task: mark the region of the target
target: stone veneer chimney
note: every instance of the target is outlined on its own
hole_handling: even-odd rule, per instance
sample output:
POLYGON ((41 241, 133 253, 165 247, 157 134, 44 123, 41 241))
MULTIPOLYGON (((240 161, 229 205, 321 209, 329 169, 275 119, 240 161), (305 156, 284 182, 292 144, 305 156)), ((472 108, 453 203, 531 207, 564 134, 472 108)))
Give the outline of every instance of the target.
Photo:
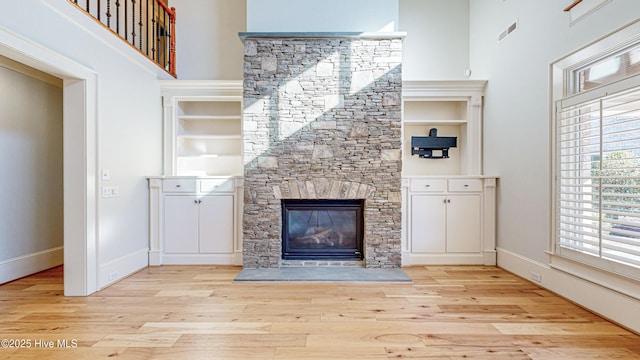
POLYGON ((243 143, 244 160, 243 258, 244 268, 272 268, 281 266, 281 199, 365 199, 364 252, 364 266, 379 268, 399 267, 401 259, 401 69, 403 34, 240 33, 244 46, 243 143))

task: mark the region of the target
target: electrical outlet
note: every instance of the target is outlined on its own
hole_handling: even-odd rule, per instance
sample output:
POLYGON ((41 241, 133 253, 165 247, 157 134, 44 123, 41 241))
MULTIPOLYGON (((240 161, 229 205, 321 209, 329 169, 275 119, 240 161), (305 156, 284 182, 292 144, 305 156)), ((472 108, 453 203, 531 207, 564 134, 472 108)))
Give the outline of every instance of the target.
POLYGON ((118 272, 110 272, 109 275, 109 281, 113 281, 113 280, 117 279, 118 275, 118 272))
POLYGON ((541 283, 542 279, 541 274, 535 272, 531 272, 530 275, 530 279, 536 282, 541 283))
POLYGON ((106 181, 110 180, 110 170, 106 169, 103 169, 102 172, 101 176, 103 181, 106 181))

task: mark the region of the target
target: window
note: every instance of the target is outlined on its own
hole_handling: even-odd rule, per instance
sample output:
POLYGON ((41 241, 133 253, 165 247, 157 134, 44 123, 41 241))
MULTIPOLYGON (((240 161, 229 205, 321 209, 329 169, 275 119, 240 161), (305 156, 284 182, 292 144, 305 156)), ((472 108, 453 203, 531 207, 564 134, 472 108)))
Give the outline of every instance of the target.
POLYGON ((554 263, 577 276, 596 273, 600 283, 609 281, 604 274, 609 273, 629 279, 640 280, 640 74, 640 22, 637 22, 554 63, 552 68, 553 96, 555 102, 554 131, 555 138, 554 155, 554 215, 555 235, 553 241, 551 267, 554 263))
MULTIPOLYGON (((572 251, 593 257, 589 262, 610 261, 621 265, 640 268, 640 85, 628 90, 609 95, 581 101, 560 108, 557 118, 557 176, 557 240, 558 253, 571 256, 572 251)), ((631 276, 634 272, 621 269, 619 265, 617 271, 631 276)))
POLYGON ((588 65, 575 71, 574 77, 578 82, 576 88, 577 92, 583 92, 605 84, 608 84, 628 77, 640 73, 640 44, 631 48, 624 49, 621 53, 609 56, 602 60, 588 65))

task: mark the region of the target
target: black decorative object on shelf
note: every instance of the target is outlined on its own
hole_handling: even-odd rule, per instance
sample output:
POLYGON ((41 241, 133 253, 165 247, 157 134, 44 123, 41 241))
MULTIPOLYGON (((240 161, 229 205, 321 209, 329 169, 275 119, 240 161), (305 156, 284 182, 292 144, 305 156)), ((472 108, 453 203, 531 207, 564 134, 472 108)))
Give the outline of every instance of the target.
POLYGON ((429 136, 412 136, 411 141, 411 155, 417 155, 421 158, 435 158, 433 159, 449 158, 448 151, 450 147, 457 147, 457 137, 437 137, 437 128, 431 128, 429 132, 429 136), (433 156, 433 150, 438 150, 442 151, 442 156, 433 156))

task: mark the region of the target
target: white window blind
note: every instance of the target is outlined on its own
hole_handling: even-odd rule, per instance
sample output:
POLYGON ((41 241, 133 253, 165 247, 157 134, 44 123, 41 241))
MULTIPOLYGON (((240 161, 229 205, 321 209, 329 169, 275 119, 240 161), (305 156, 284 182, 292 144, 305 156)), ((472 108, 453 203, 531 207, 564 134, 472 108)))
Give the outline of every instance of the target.
POLYGON ((566 256, 579 257, 581 261, 603 268, 611 269, 611 265, 620 272, 638 279, 640 264, 640 87, 637 86, 611 95, 604 89, 599 96, 584 97, 585 100, 560 101, 557 116, 557 161, 556 212, 557 216, 556 239, 556 253, 566 256))

